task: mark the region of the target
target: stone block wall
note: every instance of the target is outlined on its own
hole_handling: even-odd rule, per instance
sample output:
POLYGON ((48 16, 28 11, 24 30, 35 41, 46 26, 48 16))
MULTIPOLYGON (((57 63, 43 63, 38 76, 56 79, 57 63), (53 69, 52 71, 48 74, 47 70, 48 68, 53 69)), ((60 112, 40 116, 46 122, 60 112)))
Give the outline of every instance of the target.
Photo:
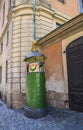
POLYGON ((50 106, 60 108, 69 108, 68 99, 68 94, 64 93, 59 93, 55 91, 48 90, 46 93, 46 98, 47 104, 50 108, 50 106))
MULTIPOLYGON (((11 8, 10 8, 7 16, 8 20, 4 28, 4 30, 2 30, 3 34, 0 38, 0 45, 3 40, 4 42, 4 50, 2 55, 0 55, 0 66, 4 67, 2 68, 3 78, 1 85, 0 83, 0 89, 2 97, 2 99, 6 101, 9 108, 10 107, 16 108, 20 108, 24 107, 25 103, 26 82, 26 64, 24 61, 25 56, 30 52, 31 48, 32 42, 34 39, 33 35, 34 31, 33 14, 34 14, 33 10, 33 6, 30 2, 30 4, 24 4, 28 1, 25 1, 27 0, 21 1, 16 0, 15 3, 17 5, 11 8), (8 61, 8 79, 7 84, 4 77, 6 77, 6 61, 8 61), (8 44, 6 43, 7 41, 7 31, 8 33, 8 44)), ((41 1, 36 7, 36 38, 38 39, 44 36, 54 29, 55 25, 56 17, 55 19, 54 11, 53 11, 48 8, 44 6, 42 6, 41 1)), ((59 20, 64 23, 65 20, 67 20, 66 18, 60 17, 59 20)), ((8 12, 8 8, 7 6, 7 10, 8 12)), ((48 2, 47 0, 46 2, 48 2)))

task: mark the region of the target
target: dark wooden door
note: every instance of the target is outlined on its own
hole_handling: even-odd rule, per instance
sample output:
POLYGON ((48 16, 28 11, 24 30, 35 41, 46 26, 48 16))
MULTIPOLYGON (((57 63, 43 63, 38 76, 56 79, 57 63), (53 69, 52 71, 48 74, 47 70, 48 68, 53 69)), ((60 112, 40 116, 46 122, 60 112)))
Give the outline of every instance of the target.
POLYGON ((69 45, 66 50, 67 54, 67 65, 68 75, 68 79, 69 95, 69 105, 70 109, 74 110, 81 111, 83 112, 83 37, 80 37, 80 38, 76 40, 69 44, 69 45))

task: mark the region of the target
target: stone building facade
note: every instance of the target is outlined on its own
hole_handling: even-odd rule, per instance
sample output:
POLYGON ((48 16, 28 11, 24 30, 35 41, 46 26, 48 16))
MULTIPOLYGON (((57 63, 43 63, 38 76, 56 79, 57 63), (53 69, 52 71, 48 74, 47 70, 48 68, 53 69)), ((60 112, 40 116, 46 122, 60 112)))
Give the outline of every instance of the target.
POLYGON ((76 0, 74 12, 72 14, 71 8, 70 8, 73 4, 72 5, 72 0, 65 2, 59 0, 53 1, 55 0, 36 0, 36 4, 34 7, 34 3, 33 0, 0 0, 0 86, 1 98, 6 102, 9 107, 16 108, 21 108, 24 106, 25 102, 25 98, 26 78, 26 65, 24 62, 24 57, 29 53, 31 48, 31 44, 34 39, 34 27, 36 30, 36 39, 38 39, 44 36, 57 27, 63 24, 68 21, 73 17, 79 14, 78 7, 78 1, 76 0), (36 22, 34 26, 34 14, 35 16, 36 22), (35 6, 35 11, 34 9, 35 6))
POLYGON ((61 108, 66 108, 83 112, 83 70, 82 72, 83 64, 83 24, 82 20, 83 18, 83 14, 80 14, 71 20, 67 22, 59 28, 56 30, 54 30, 50 33, 42 38, 38 41, 38 47, 40 47, 43 52, 47 57, 45 64, 46 79, 47 79, 46 83, 47 97, 47 102, 49 106, 53 106, 61 108))

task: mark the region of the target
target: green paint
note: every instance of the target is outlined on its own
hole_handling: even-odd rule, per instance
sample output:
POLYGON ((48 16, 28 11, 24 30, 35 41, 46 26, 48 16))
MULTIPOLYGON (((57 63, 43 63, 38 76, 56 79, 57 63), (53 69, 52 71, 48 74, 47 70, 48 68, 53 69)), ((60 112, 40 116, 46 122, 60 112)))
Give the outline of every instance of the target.
POLYGON ((45 73, 43 72, 34 72, 36 73, 33 72, 28 74, 27 75, 27 79, 25 80, 27 80, 26 95, 26 105, 31 108, 42 108, 46 107, 45 92, 46 94, 45 85, 45 73))

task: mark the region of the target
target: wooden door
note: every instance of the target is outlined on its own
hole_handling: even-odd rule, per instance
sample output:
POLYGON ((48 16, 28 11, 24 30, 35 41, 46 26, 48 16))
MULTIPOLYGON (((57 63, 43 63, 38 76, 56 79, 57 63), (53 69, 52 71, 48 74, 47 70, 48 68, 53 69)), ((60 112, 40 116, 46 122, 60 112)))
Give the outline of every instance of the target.
POLYGON ((83 112, 83 37, 81 37, 79 38, 68 45, 67 50, 66 48, 67 56, 67 64, 68 76, 68 80, 69 96, 69 105, 70 109, 74 110, 81 111, 83 112))

